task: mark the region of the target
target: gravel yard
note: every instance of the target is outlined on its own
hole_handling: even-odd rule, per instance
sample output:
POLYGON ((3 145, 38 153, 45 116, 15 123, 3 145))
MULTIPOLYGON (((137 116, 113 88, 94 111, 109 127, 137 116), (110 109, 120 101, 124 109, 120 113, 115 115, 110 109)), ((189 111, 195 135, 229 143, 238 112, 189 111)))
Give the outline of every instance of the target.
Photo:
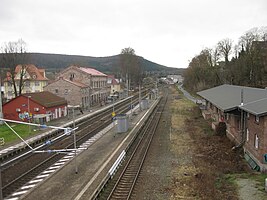
POLYGON ((174 87, 170 87, 169 98, 167 105, 159 124, 158 129, 150 150, 135 191, 135 199, 201 199, 205 200, 228 199, 250 199, 253 193, 253 200, 267 199, 266 193, 264 191, 264 182, 262 182, 266 176, 252 171, 245 162, 242 156, 242 151, 232 151, 233 144, 224 136, 219 136, 214 134, 210 127, 209 122, 203 119, 199 110, 193 103, 183 98, 174 87), (253 181, 245 181, 253 179, 253 181))

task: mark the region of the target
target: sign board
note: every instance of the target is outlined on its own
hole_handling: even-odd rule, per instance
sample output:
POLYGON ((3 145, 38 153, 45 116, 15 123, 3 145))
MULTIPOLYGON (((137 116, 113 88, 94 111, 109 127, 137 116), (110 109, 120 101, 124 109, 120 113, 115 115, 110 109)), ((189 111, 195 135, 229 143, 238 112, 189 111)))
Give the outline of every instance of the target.
POLYGON ((114 117, 116 115, 115 112, 112 112, 112 117, 114 117))

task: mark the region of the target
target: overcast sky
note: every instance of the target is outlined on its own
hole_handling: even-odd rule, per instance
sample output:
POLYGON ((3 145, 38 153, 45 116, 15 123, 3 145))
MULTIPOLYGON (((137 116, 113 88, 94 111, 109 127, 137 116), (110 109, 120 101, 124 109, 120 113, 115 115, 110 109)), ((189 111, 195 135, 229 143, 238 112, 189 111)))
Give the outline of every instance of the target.
POLYGON ((191 59, 206 47, 213 48, 218 41, 227 38, 233 39, 237 43, 238 38, 251 28, 256 27, 267 26, 267 0, 0 0, 0 42, 1 46, 6 42, 15 41, 21 38, 27 43, 27 52, 33 52, 67 54, 101 57, 119 54, 123 48, 131 47, 135 50, 136 54, 154 62, 171 67, 186 68, 191 59))

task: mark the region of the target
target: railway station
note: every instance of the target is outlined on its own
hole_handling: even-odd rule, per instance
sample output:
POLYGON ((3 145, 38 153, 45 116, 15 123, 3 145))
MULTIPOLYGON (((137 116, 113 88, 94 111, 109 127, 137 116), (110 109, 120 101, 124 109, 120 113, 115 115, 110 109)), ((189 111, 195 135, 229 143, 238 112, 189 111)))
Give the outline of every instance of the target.
MULTIPOLYGON (((60 159, 50 165, 34 176, 32 174, 29 181, 24 181, 23 185, 17 186, 9 186, 3 185, 3 194, 5 200, 26 199, 93 199, 98 198, 104 187, 115 174, 121 164, 125 159, 126 155, 138 136, 140 131, 150 119, 153 112, 156 108, 161 98, 146 99, 148 96, 144 96, 141 101, 134 100, 133 96, 108 106, 93 110, 89 113, 85 113, 76 117, 75 119, 69 118, 65 118, 65 120, 58 120, 55 129, 51 129, 25 141, 9 147, 0 151, 2 160, 7 163, 12 163, 16 158, 15 154, 20 154, 20 152, 27 152, 27 147, 32 145, 33 147, 31 151, 38 156, 45 156, 54 154, 61 155, 60 159), (94 129, 96 128, 92 125, 88 125, 84 128, 85 121, 107 111, 109 118, 116 116, 116 119, 112 120, 106 125, 96 129, 93 134, 81 143, 77 142, 76 148, 65 149, 61 149, 41 148, 36 148, 41 141, 48 146, 52 143, 52 138, 59 137, 57 128, 62 129, 69 127, 75 128, 76 138, 80 137, 79 129, 94 129), (119 111, 124 103, 125 111, 119 111), (12 192, 8 191, 10 187, 12 192), (115 114, 117 112, 122 114, 115 114)), ((96 119, 94 123, 104 121, 103 117, 99 117, 102 119, 96 119)), ((18 168, 24 164, 20 162, 18 168)), ((68 136, 72 138, 73 133, 68 136)))

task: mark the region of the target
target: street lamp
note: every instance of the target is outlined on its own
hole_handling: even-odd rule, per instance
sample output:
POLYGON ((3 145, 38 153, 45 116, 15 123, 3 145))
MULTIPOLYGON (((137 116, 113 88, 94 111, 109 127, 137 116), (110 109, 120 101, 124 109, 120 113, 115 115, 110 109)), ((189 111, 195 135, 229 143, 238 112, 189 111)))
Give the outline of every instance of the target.
POLYGON ((1 172, 2 174, 1 169, 1 163, 0 166, 0 200, 3 200, 2 185, 2 183, 1 172))
POLYGON ((132 104, 132 100, 133 96, 131 96, 131 103, 130 104, 131 108, 130 106, 131 110, 131 116, 130 114, 132 120, 132 109, 133 105, 132 104))
MULTIPOLYGON (((30 100, 31 96, 28 96, 28 122, 30 123, 30 100)), ((29 135, 30 133, 30 125, 29 126, 29 135)))
POLYGON ((75 125, 74 110, 75 108, 79 108, 80 106, 78 105, 74 106, 68 105, 68 108, 72 108, 73 114, 73 130, 74 128, 73 133, 74 144, 75 154, 74 160, 75 164, 75 171, 76 175, 78 173, 77 160, 76 158, 77 154, 77 149, 76 138, 75 125))

